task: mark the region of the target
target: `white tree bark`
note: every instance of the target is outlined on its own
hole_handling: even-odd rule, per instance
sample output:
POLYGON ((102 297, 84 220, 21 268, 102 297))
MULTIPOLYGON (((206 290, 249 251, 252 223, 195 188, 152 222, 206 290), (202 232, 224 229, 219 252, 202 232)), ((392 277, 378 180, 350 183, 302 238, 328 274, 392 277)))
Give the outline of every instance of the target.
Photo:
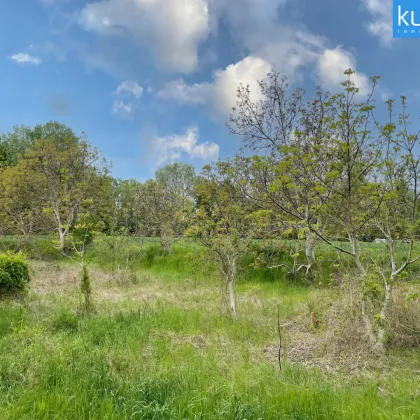
POLYGON ((60 250, 63 252, 65 248, 65 243, 66 231, 61 228, 59 228, 59 234, 60 250))
POLYGON ((237 315, 236 312, 236 308, 234 292, 233 285, 233 280, 229 280, 228 283, 229 292, 230 306, 231 314, 234 319, 236 319, 237 315))
POLYGON ((352 248, 353 256, 356 265, 362 275, 366 275, 366 271, 364 267, 361 262, 360 257, 359 249, 357 240, 354 236, 349 234, 349 240, 352 248))
POLYGON ((315 238, 313 233, 307 230, 306 235, 306 257, 308 268, 307 272, 315 262, 315 254, 314 252, 315 238))

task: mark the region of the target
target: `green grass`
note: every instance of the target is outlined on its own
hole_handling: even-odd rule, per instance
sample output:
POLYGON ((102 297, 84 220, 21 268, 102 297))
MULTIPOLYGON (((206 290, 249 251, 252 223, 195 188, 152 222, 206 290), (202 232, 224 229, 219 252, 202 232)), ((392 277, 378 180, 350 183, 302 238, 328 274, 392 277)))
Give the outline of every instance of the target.
MULTIPOLYGON (((249 261, 237 284, 239 319, 233 323, 222 304, 219 283, 213 266, 207 263, 200 250, 189 243, 177 244, 170 256, 157 253, 151 259, 138 261, 136 284, 119 285, 107 274, 111 268, 107 257, 98 246, 91 255, 95 313, 88 316, 80 311, 81 296, 77 287, 71 283, 75 267, 67 260, 31 261, 33 279, 31 292, 25 302, 0 302, 0 419, 241 419, 331 420, 384 419, 417 419, 420 411, 419 351, 391 351, 387 368, 360 375, 331 374, 284 360, 281 374, 276 360, 267 356, 265 349, 277 343, 277 306, 282 320, 298 320, 307 313, 309 300, 319 298, 334 299, 334 290, 322 288, 313 292, 304 281, 290 278, 281 270, 256 269, 249 261)), ((288 334, 285 330, 284 341, 287 350, 288 334)), ((288 258, 286 252, 278 258, 288 258)))
MULTIPOLYGON (((383 380, 344 380, 338 377, 326 377, 317 372, 285 364, 283 375, 279 373, 277 366, 252 358, 252 348, 270 338, 267 331, 256 329, 251 320, 244 319, 235 324, 226 317, 200 311, 187 311, 157 303, 151 306, 142 304, 128 312, 81 318, 77 331, 51 328, 54 322, 48 317, 39 322, 34 317, 36 313, 29 314, 27 322, 12 322, 13 328, 0 341, 1 419, 132 419, 260 419, 370 419, 415 418, 420 409, 420 402, 416 395, 419 390, 414 377, 398 376, 383 380), (199 334, 203 337, 198 348, 190 338, 199 334)), ((8 309, 10 319, 20 319, 22 307, 16 306, 8 309)))
MULTIPOLYGON (((158 305, 154 308, 146 305, 131 312, 83 319, 77 332, 71 331, 52 332, 47 323, 36 326, 30 323, 13 330, 8 339, 1 342, 2 358, 1 362, 3 418, 218 418, 289 418, 385 418, 379 409, 384 410, 387 404, 378 394, 378 385, 374 383, 343 385, 327 381, 318 374, 288 367, 281 377, 274 366, 252 363, 245 343, 251 339, 255 342, 264 337, 262 333, 255 334, 247 321, 234 325, 226 319, 197 312, 187 312, 158 305), (172 337, 190 336, 198 333, 215 337, 226 334, 233 342, 227 349, 227 353, 211 342, 198 352, 189 342, 174 344, 172 337)), ((402 411, 407 414, 414 413, 418 405, 413 402, 402 411)), ((15 308, 9 312, 13 315, 22 309, 15 308)), ((402 397, 400 393, 391 398, 395 401, 402 397)))

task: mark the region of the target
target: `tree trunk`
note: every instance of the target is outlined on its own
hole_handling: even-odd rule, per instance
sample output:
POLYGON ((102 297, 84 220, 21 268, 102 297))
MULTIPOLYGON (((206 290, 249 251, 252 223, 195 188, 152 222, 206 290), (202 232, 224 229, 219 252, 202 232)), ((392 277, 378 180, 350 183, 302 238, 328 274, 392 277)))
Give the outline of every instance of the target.
POLYGON ((308 268, 307 272, 315 262, 315 255, 314 250, 315 238, 313 233, 307 230, 306 235, 306 257, 308 268))
POLYGON ((63 253, 65 253, 65 243, 66 231, 61 228, 59 228, 59 235, 60 251, 63 253))
POLYGON ((381 325, 378 331, 378 346, 382 350, 384 349, 385 341, 386 323, 387 319, 388 307, 391 301, 392 297, 392 286, 393 278, 391 278, 390 282, 385 282, 385 296, 383 305, 381 311, 381 325))
POLYGON ((352 248, 353 256, 356 265, 362 275, 365 275, 366 273, 365 269, 362 264, 360 260, 359 249, 357 240, 354 236, 349 234, 349 240, 352 248))
POLYGON ((236 308, 234 292, 233 285, 233 280, 229 280, 228 283, 229 290, 230 306, 231 314, 233 319, 236 319, 237 315, 236 314, 236 308))
POLYGON ((366 302, 364 298, 362 298, 362 303, 361 301, 362 309, 361 307, 362 314, 362 318, 364 322, 367 334, 369 338, 370 342, 373 347, 376 347, 377 343, 377 340, 375 335, 374 330, 373 324, 371 318, 367 312, 366 309, 366 302))

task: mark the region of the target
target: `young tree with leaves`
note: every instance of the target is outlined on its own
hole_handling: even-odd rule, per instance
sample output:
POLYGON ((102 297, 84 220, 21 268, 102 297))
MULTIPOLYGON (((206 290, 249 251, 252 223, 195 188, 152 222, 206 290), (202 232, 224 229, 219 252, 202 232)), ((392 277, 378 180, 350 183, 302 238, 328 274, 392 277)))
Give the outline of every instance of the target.
POLYGON ((198 208, 192 222, 192 226, 187 231, 187 236, 192 238, 207 249, 215 263, 229 291, 229 303, 231 314, 234 319, 237 315, 234 288, 234 284, 240 269, 240 260, 242 255, 250 246, 255 238, 264 228, 265 212, 254 212, 240 197, 239 191, 234 182, 234 178, 229 164, 219 162, 214 167, 206 166, 196 187, 196 196, 198 208))
POLYGON ((259 101, 253 101, 248 87, 241 86, 238 91, 238 100, 229 124, 231 134, 238 135, 242 140, 245 146, 254 151, 262 151, 265 155, 251 159, 242 157, 235 160, 241 178, 243 195, 252 201, 257 206, 274 212, 281 223, 283 231, 294 231, 297 236, 306 238, 307 271, 315 262, 314 246, 317 238, 310 226, 320 225, 319 209, 323 201, 323 189, 313 187, 319 184, 320 178, 325 177, 328 170, 323 164, 326 160, 320 161, 312 158, 321 152, 325 153, 327 132, 326 122, 329 116, 327 107, 318 107, 319 103, 329 101, 329 93, 318 88, 315 101, 305 105, 304 100, 305 92, 299 88, 290 93, 287 79, 275 72, 268 75, 267 79, 260 82, 260 88, 263 99, 259 101))
MULTIPOLYGON (((406 96, 401 96, 400 109, 396 114, 394 100, 387 101, 388 111, 388 121, 379 127, 384 139, 384 159, 376 181, 383 194, 374 205, 380 209, 375 215, 375 225, 386 239, 387 243, 388 263, 386 267, 375 261, 375 268, 383 281, 383 292, 377 296, 376 302, 371 302, 371 311, 370 317, 377 321, 376 326, 372 323, 369 330, 371 339, 381 351, 386 341, 386 328, 390 314, 394 288, 398 279, 414 264, 420 260, 420 252, 415 248, 420 226, 420 131, 412 127, 411 118, 408 109, 406 96)), ((366 298, 370 298, 368 292, 366 298)))
POLYGON ((289 225, 297 227, 306 234, 306 252, 308 267, 314 263, 313 245, 316 239, 323 241, 340 251, 352 256, 360 272, 364 271, 360 258, 358 239, 363 229, 374 217, 377 210, 370 205, 369 199, 375 192, 375 186, 369 181, 380 164, 380 142, 375 133, 372 113, 374 109, 373 96, 377 83, 377 78, 372 78, 371 91, 364 99, 352 79, 353 71, 349 70, 344 73, 348 77, 342 84, 343 91, 333 96, 319 87, 313 101, 303 104, 303 92, 299 89, 289 96, 287 82, 276 74, 270 75, 268 81, 260 82, 264 100, 257 102, 251 102, 248 89, 242 87, 238 93, 238 106, 230 124, 231 132, 240 136, 247 145, 269 151, 265 156, 246 160, 243 172, 245 176, 244 192, 261 207, 274 208, 282 215, 290 218, 289 225), (340 230, 347 236, 351 244, 351 251, 335 245, 331 234, 340 230), (253 186, 248 186, 250 179, 253 186))

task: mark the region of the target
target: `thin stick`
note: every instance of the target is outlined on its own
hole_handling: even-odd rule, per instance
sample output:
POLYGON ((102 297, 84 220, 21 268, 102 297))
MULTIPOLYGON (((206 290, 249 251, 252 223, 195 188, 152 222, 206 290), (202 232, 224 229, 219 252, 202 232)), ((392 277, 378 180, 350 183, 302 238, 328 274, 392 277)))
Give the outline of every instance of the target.
POLYGON ((280 373, 282 373, 282 363, 281 359, 282 353, 282 338, 281 333, 280 314, 280 305, 278 305, 278 318, 277 316, 278 326, 279 344, 278 357, 278 361, 279 365, 280 373))

